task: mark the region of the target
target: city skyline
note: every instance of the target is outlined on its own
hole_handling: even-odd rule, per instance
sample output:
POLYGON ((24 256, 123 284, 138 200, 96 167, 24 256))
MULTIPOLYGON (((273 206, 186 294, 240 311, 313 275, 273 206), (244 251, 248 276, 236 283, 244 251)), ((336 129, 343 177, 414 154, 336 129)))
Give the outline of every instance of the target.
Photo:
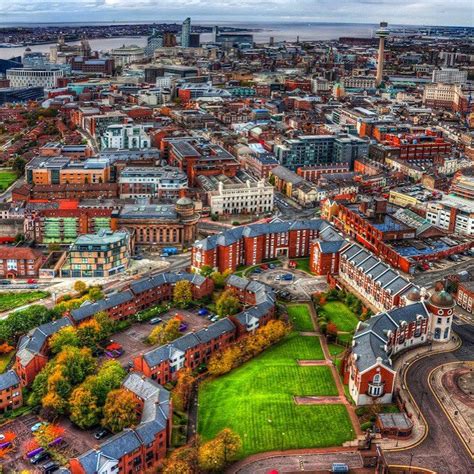
POLYGON ((252 21, 283 22, 378 23, 382 18, 392 24, 407 25, 472 26, 472 3, 468 0, 461 0, 447 8, 445 3, 438 0, 402 0, 396 5, 403 8, 393 9, 393 2, 369 0, 344 0, 336 4, 327 0, 305 0, 294 2, 287 0, 268 0, 261 4, 261 17, 253 11, 253 3, 248 0, 224 2, 220 0, 181 0, 172 6, 152 0, 138 0, 132 4, 124 0, 64 0, 64 2, 31 0, 13 0, 7 3, 2 0, 3 20, 8 23, 23 22, 31 23, 36 22, 81 22, 96 21, 98 14, 103 22, 111 21, 169 21, 173 19, 179 20, 191 15, 197 21, 248 21, 248 12, 252 11, 252 21), (361 8, 364 12, 363 22, 360 21, 361 8))

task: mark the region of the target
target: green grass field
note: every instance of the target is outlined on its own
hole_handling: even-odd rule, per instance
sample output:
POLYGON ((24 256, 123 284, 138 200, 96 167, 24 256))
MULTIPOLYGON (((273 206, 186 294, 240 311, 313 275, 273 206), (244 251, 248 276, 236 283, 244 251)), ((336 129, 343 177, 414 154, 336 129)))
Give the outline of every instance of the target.
POLYGON ((359 321, 355 315, 344 303, 337 301, 330 301, 323 305, 321 311, 325 313, 330 321, 334 323, 337 327, 339 331, 348 332, 354 331, 359 321))
POLYGON ((17 177, 16 173, 10 170, 0 170, 0 191, 4 191, 6 189, 15 181, 16 181, 17 177))
POLYGON ((306 258, 296 259, 295 258, 296 265, 296 269, 304 271, 308 273, 311 273, 309 263, 309 257, 306 258))
POLYGON ((0 312, 11 310, 33 302, 43 298, 49 296, 49 293, 44 291, 29 291, 31 292, 16 293, 14 292, 0 293, 0 312))
POLYGON ((289 320, 293 324, 295 331, 304 331, 309 332, 314 331, 314 328, 309 309, 306 304, 294 304, 292 305, 287 305, 289 320))
POLYGON ((284 340, 269 349, 259 356, 222 377, 205 382, 200 386, 199 397, 198 430, 205 440, 213 438, 223 428, 229 427, 241 436, 243 444, 242 458, 254 453, 272 450, 340 445, 355 436, 346 409, 343 405, 296 406, 292 397, 299 395, 337 395, 337 389, 329 368, 324 366, 316 367, 299 367, 294 360, 308 358, 301 354, 300 349, 308 350, 308 341, 318 339, 293 333, 284 340))

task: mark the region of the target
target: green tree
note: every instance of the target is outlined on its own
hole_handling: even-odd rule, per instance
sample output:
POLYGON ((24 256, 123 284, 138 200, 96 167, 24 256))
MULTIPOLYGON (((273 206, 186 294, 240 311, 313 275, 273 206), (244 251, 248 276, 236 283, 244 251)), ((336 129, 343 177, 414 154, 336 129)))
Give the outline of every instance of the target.
POLYGON ((80 347, 80 341, 77 332, 76 328, 69 326, 62 328, 50 338, 49 345, 52 353, 56 354, 60 352, 67 346, 76 347, 80 347))
POLYGON ((200 274, 205 277, 209 277, 214 271, 213 267, 209 265, 203 265, 200 269, 200 274))
POLYGON ((12 165, 12 169, 16 174, 19 177, 23 175, 25 170, 26 162, 26 161, 23 157, 19 156, 18 156, 14 158, 12 165))
POLYGON ((97 344, 101 338, 100 327, 96 320, 92 319, 80 324, 77 329, 77 334, 78 338, 83 346, 91 348, 91 349, 97 346, 97 344))
POLYGON ((216 305, 216 310, 220 317, 224 317, 236 314, 240 310, 241 306, 240 302, 231 289, 224 291, 221 295, 217 300, 216 305))
POLYGON ((69 401, 70 413, 70 420, 84 430, 98 424, 100 420, 101 411, 99 407, 97 398, 91 391, 82 384, 73 391, 69 401))
POLYGON ((192 284, 187 280, 181 280, 176 283, 173 292, 173 300, 175 304, 179 307, 183 308, 187 307, 193 298, 192 289, 192 284))
POLYGON ((107 338, 114 332, 115 323, 106 312, 102 311, 96 314, 93 318, 99 326, 99 340, 107 338))
POLYGON ((98 287, 94 287, 90 288, 88 293, 91 301, 97 301, 103 298, 104 295, 103 294, 102 290, 98 287))
POLYGON ((114 433, 119 432, 128 427, 135 425, 139 419, 136 410, 136 401, 132 393, 124 389, 118 389, 110 392, 107 396, 106 402, 103 411, 103 416, 102 425, 114 433))
POLYGON ((113 390, 118 389, 126 375, 126 371, 122 367, 119 362, 113 360, 104 362, 96 376, 89 377, 84 383, 87 387, 89 387, 93 395, 97 398, 97 402, 99 406, 103 406, 105 404, 108 393, 113 390))

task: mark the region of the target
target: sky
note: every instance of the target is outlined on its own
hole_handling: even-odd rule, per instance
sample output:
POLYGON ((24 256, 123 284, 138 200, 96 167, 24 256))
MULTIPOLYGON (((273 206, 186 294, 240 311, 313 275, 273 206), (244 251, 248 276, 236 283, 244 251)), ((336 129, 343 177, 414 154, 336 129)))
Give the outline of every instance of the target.
POLYGON ((187 16, 191 16, 194 21, 205 20, 238 21, 325 22, 352 23, 377 23, 381 21, 398 24, 474 26, 474 0, 274 0, 87 0, 0 0, 0 23, 9 22, 77 22, 100 21, 181 21, 187 16))

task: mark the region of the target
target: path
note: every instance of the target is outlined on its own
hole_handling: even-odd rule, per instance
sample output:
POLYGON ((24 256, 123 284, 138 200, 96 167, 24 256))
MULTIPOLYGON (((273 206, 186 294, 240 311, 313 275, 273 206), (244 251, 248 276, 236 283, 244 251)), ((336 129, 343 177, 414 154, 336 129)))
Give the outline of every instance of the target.
POLYGON ((344 404, 345 397, 337 396, 302 396, 304 397, 294 396, 294 400, 297 405, 305 405, 328 404, 344 404))
POLYGON ((363 435, 360 425, 359 420, 355 412, 354 406, 347 400, 342 382, 339 374, 330 354, 327 344, 326 338, 320 335, 317 323, 317 317, 315 309, 312 303, 308 304, 313 325, 317 332, 326 362, 330 368, 336 385, 341 403, 345 405, 355 432, 356 436, 363 435))
POLYGON ((453 328, 463 341, 463 345, 453 352, 432 354, 428 357, 421 358, 410 366, 406 373, 407 385, 428 426, 427 435, 414 447, 400 451, 385 451, 385 457, 390 465, 407 465, 420 466, 431 469, 441 474, 456 474, 474 472, 474 460, 464 444, 464 440, 460 438, 450 419, 440 405, 435 394, 430 387, 429 378, 433 369, 445 364, 462 360, 469 361, 474 360, 474 330, 473 325, 453 325, 453 328))

